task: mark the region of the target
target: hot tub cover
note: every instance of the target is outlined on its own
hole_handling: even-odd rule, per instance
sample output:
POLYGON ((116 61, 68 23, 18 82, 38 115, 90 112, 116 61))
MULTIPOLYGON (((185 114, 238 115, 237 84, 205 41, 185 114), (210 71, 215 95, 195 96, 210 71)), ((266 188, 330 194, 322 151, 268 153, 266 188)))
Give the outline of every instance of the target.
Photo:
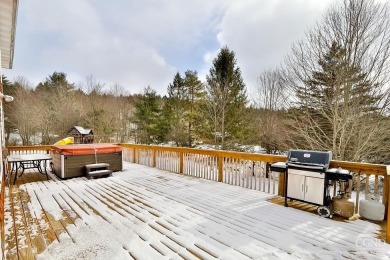
POLYGON ((74 144, 72 145, 61 145, 53 146, 53 151, 60 154, 67 155, 82 155, 101 154, 114 153, 121 152, 122 150, 120 146, 112 144, 74 144))

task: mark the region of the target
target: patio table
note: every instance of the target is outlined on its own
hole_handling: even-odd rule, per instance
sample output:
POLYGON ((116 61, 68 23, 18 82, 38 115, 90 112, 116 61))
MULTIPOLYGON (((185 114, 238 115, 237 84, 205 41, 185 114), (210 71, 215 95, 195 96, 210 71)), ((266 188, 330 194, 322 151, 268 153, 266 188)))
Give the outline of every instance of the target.
POLYGON ((47 154, 29 154, 27 155, 11 155, 7 156, 7 162, 11 164, 11 169, 9 173, 9 179, 11 179, 12 173, 15 173, 14 181, 14 185, 16 183, 18 176, 18 171, 21 171, 19 177, 21 177, 26 169, 37 169, 41 174, 45 174, 48 180, 47 165, 47 161, 53 160, 51 156, 47 154))

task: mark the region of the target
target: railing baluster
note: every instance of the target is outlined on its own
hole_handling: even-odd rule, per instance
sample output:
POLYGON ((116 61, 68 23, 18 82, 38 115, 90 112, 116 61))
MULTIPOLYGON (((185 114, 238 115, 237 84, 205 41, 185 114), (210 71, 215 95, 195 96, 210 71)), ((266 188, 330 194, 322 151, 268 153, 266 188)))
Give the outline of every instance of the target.
POLYGON ((190 156, 193 156, 189 154, 186 154, 186 174, 190 175, 188 174, 190 174, 191 164, 192 160, 191 162, 190 156))
POLYGON ((261 167, 260 169, 261 181, 260 179, 261 186, 260 190, 264 192, 265 192, 266 182, 264 168, 264 162, 260 162, 261 167))
POLYGON ((242 182, 241 188, 242 187, 246 187, 246 178, 244 170, 244 161, 241 159, 240 158, 238 166, 240 174, 240 179, 242 182))
POLYGON ((236 181, 234 172, 233 167, 233 159, 229 158, 228 161, 227 168, 228 166, 228 171, 230 172, 231 178, 231 184, 234 185, 235 185, 235 181, 236 181))
POLYGON ((236 161, 238 160, 234 158, 231 160, 233 161, 232 168, 235 179, 235 184, 236 186, 239 185, 239 180, 240 182, 239 176, 238 176, 236 167, 237 163, 236 161))
POLYGON ((229 158, 225 160, 225 169, 228 175, 230 180, 229 184, 234 185, 234 177, 235 177, 234 175, 232 163, 232 159, 229 158))
POLYGON ((375 175, 374 191, 374 195, 379 198, 378 190, 379 176, 377 175, 375 175))
POLYGON ((360 189, 361 179, 360 181, 361 176, 361 172, 359 171, 357 175, 356 195, 356 199, 355 204, 356 205, 355 209, 355 213, 358 213, 359 203, 360 189))
POLYGON ((199 159, 200 163, 200 172, 201 174, 200 173, 201 178, 205 178, 204 167, 204 160, 203 155, 200 155, 200 161, 199 159))
POLYGON ((270 171, 270 177, 272 181, 272 194, 275 194, 275 172, 270 171))
POLYGON ((370 174, 366 174, 365 185, 365 197, 366 199, 369 193, 369 182, 370 174))

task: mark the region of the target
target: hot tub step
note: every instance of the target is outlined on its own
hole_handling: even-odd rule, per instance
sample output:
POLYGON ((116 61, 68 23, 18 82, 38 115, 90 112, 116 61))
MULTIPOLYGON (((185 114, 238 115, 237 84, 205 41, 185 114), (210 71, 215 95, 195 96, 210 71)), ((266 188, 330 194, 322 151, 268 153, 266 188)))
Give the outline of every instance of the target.
POLYGON ((101 170, 91 171, 87 173, 87 178, 89 179, 101 177, 108 177, 112 175, 112 171, 107 169, 103 170, 101 170))
POLYGON ((110 165, 107 163, 96 163, 94 164, 89 164, 85 165, 85 167, 87 170, 100 169, 108 169, 110 165))

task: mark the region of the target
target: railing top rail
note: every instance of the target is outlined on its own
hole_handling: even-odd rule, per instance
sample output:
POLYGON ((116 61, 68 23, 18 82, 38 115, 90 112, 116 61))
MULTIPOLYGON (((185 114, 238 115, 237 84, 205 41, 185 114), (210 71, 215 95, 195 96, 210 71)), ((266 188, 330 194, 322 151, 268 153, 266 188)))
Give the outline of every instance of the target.
MULTIPOLYGON (((217 150, 208 150, 192 148, 175 147, 161 146, 147 145, 133 144, 118 144, 124 147, 146 149, 168 151, 173 151, 186 153, 205 154, 205 155, 220 156, 226 158, 234 158, 248 160, 260 161, 272 163, 275 162, 283 162, 287 160, 287 157, 282 155, 262 154, 252 154, 248 153, 227 151, 217 150)), ((390 175, 390 166, 378 164, 362 163, 356 162, 342 161, 332 160, 330 166, 330 167, 334 168, 338 168, 340 167, 357 173, 362 172, 360 173, 379 175, 383 176, 390 175)))
POLYGON ((186 153, 199 154, 209 155, 216 156, 220 156, 226 158, 235 158, 239 159, 259 161, 270 162, 281 162, 286 161, 287 157, 282 155, 260 154, 253 154, 249 153, 237 152, 218 150, 210 150, 194 148, 177 147, 161 146, 144 145, 134 144, 118 144, 124 147, 146 149, 156 150, 169 151, 186 153))
POLYGON ((360 173, 359 172, 367 174, 383 175, 384 176, 389 175, 388 169, 387 165, 376 164, 364 163, 355 162, 343 161, 332 160, 330 164, 330 167, 335 168, 339 168, 347 169, 356 173, 360 173))
POLYGON ((6 148, 10 151, 20 151, 37 150, 51 150, 52 148, 52 146, 50 145, 41 145, 37 146, 7 146, 6 148))
MULTIPOLYGON (((283 155, 261 154, 253 154, 249 153, 228 151, 216 150, 209 150, 193 148, 176 147, 162 146, 146 145, 134 144, 117 144, 123 147, 155 150, 176 152, 194 154, 200 154, 220 157, 227 158, 233 158, 247 160, 260 161, 272 163, 275 162, 283 162, 287 160, 287 157, 283 155)), ((387 165, 364 163, 332 160, 330 166, 330 167, 347 169, 357 173, 362 172, 360 173, 379 175, 383 176, 390 175, 390 166, 387 165)), ((40 150, 51 150, 53 146, 49 145, 43 145, 41 146, 9 146, 6 148, 10 151, 17 151, 40 150)))

